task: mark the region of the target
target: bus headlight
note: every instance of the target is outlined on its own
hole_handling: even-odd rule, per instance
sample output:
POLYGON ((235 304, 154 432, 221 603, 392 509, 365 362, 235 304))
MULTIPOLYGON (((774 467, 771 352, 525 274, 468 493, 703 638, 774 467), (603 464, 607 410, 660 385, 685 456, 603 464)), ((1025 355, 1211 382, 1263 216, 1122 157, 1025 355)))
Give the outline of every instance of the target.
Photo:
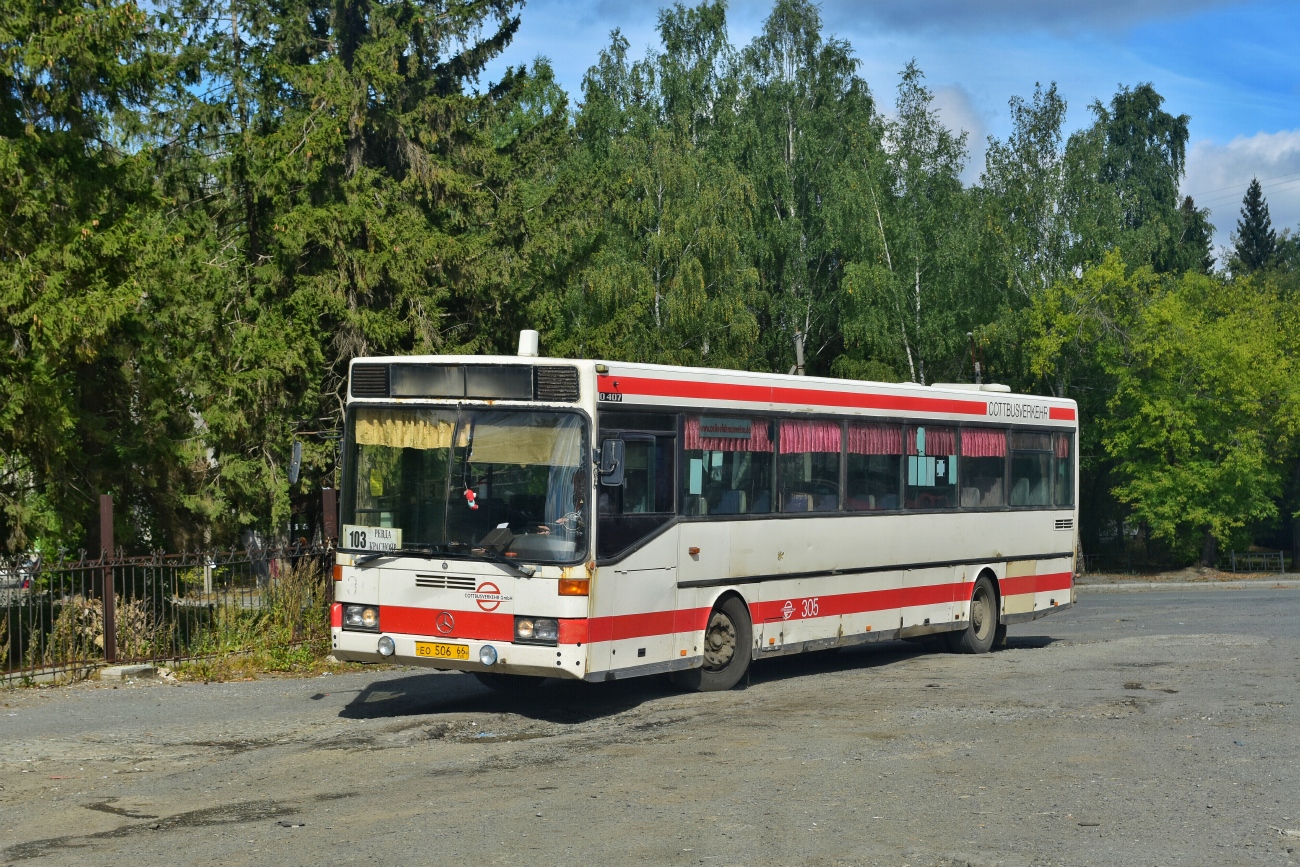
POLYGON ((379 607, 374 605, 354 604, 345 604, 343 608, 343 627, 346 629, 375 632, 379 632, 379 607))
POLYGON ((484 645, 480 650, 480 662, 485 666, 492 666, 497 662, 498 656, 497 652, 493 646, 489 645, 484 645))
POLYGON ((554 645, 558 643, 558 620, 551 618, 527 617, 515 617, 515 642, 554 645))
POLYGON ((386 657, 392 656, 395 651, 395 644, 392 638, 388 636, 381 636, 378 642, 378 651, 381 656, 386 657))

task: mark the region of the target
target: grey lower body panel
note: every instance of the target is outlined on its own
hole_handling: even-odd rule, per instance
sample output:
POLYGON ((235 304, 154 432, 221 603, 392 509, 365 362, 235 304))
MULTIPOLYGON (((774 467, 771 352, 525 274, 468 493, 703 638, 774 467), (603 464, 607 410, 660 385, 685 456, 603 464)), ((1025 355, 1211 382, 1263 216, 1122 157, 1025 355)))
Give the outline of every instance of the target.
POLYGON ((1066 602, 1055 606, 1031 612, 1001 615, 999 622, 1003 625, 1008 625, 1033 621, 1073 606, 1074 602, 1066 602))
POLYGON ((902 637, 899 629, 891 629, 841 636, 792 643, 770 650, 755 649, 751 657, 756 660, 813 651, 852 647, 892 640, 902 637))
POLYGON ((699 667, 703 664, 703 656, 694 656, 634 666, 626 668, 592 672, 588 672, 582 679, 591 682, 604 682, 665 673, 699 667))

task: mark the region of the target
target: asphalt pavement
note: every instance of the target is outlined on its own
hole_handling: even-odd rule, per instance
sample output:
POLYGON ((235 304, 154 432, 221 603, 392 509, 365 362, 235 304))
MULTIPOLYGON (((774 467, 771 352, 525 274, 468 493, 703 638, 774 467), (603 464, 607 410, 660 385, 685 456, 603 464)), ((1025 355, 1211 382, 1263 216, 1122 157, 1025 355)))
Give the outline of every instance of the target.
POLYGON ((534 696, 495 696, 464 674, 379 669, 311 679, 270 678, 248 683, 173 685, 148 681, 0 691, 0 864, 283 864, 387 862, 410 864, 823 864, 994 865, 1294 864, 1300 860, 1300 588, 1102 593, 1084 590, 1073 609, 1012 629, 1008 648, 982 657, 956 656, 902 642, 767 661, 755 667, 749 687, 724 693, 684 695, 659 678, 598 685, 550 683, 534 696))

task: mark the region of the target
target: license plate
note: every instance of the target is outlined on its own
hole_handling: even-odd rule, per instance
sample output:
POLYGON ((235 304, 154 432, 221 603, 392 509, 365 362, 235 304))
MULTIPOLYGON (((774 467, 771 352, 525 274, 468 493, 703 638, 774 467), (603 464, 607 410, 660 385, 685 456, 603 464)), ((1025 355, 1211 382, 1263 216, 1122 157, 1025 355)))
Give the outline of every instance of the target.
POLYGON ((462 660, 469 660, 470 656, 468 645, 427 642, 415 642, 415 653, 416 657, 462 660))

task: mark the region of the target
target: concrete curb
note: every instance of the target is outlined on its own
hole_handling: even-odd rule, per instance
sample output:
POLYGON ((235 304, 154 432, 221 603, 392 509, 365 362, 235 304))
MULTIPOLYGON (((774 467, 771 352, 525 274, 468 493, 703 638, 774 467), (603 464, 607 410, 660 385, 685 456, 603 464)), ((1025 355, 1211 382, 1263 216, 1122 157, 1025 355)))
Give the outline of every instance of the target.
POLYGON ((151 664, 138 664, 136 665, 122 665, 106 667, 99 671, 99 677, 100 681, 124 680, 131 678, 141 679, 157 677, 158 673, 157 667, 151 664))
POLYGON ((1285 579, 1271 580, 1252 579, 1254 580, 1215 582, 1132 582, 1097 584, 1076 584, 1074 588, 1081 593, 1102 592, 1130 592, 1156 590, 1231 590, 1256 589, 1287 589, 1300 588, 1300 579, 1285 579))

